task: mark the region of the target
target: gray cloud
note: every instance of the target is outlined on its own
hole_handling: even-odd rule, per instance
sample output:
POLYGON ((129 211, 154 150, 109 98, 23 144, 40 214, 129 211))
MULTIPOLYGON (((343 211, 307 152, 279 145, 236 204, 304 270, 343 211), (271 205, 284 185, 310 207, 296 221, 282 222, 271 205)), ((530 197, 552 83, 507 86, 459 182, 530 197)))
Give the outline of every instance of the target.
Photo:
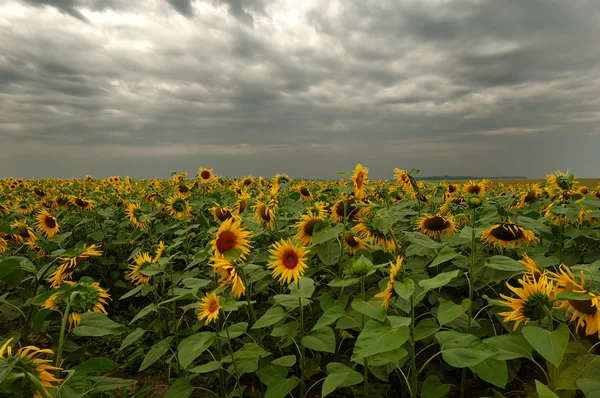
POLYGON ((600 3, 593 0, 506 0, 421 0, 374 0, 317 2, 212 0, 153 2, 74 0, 29 0, 0 4, 0 166, 4 174, 18 176, 66 176, 128 174, 140 177, 165 176, 174 169, 191 171, 200 166, 214 167, 217 173, 231 175, 288 173, 301 177, 336 177, 335 171, 352 169, 358 160, 370 168, 373 178, 389 178, 394 167, 421 168, 424 174, 516 174, 540 177, 556 169, 569 169, 583 176, 600 176, 600 162, 590 148, 600 145, 600 48, 594 44, 600 36, 600 3))

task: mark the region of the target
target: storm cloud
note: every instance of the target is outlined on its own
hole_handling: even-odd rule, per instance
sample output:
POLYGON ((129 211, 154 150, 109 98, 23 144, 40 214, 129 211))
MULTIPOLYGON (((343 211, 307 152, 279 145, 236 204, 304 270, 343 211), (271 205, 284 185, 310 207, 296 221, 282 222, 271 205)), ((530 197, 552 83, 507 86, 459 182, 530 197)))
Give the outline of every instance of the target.
POLYGON ((422 169, 422 175, 522 175, 539 178, 558 169, 569 170, 582 177, 600 177, 600 95, 600 2, 593 0, 334 0, 330 1, 262 0, 0 0, 0 177, 69 177, 124 175, 135 177, 167 177, 171 171, 195 171, 199 166, 212 167, 219 176, 272 175, 279 172, 302 178, 336 178, 336 171, 350 171, 358 161, 369 168, 371 178, 391 178, 394 167, 422 169))

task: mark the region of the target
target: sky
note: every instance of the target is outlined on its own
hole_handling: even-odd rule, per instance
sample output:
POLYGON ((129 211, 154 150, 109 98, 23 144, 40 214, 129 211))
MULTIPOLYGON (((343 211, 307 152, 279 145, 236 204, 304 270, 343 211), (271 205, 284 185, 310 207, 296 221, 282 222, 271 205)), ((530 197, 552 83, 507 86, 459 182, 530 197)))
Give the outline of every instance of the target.
POLYGON ((369 168, 369 178, 392 178, 394 168, 421 169, 421 175, 521 175, 537 179, 557 170, 570 171, 581 177, 600 177, 600 0, 87 0, 0 0, 0 177, 38 178, 125 175, 138 178, 167 177, 176 170, 195 174, 199 167, 213 168, 216 175, 232 176, 288 174, 297 178, 339 178, 338 171, 352 171, 357 162, 369 168))

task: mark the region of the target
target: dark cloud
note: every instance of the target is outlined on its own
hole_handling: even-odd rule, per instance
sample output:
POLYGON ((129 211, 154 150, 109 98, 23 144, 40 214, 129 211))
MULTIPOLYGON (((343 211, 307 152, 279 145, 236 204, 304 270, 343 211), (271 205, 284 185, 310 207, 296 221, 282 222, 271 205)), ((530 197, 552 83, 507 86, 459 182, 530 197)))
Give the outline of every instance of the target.
POLYGON ((74 0, 29 0, 0 6, 0 155, 0 168, 5 174, 24 176, 66 176, 128 174, 140 177, 163 176, 176 169, 192 171, 201 165, 214 167, 218 173, 233 175, 286 172, 299 177, 336 177, 335 171, 351 169, 358 160, 370 168, 373 178, 389 178, 394 167, 421 168, 424 174, 515 174, 540 177, 556 169, 569 169, 583 176, 600 176, 600 164, 590 148, 600 145, 600 72, 600 48, 594 44, 600 36, 600 4, 594 0, 508 0, 422 1, 370 0, 318 2, 212 0, 153 2, 74 0), (87 20, 85 26, 73 18, 75 11, 87 20), (63 13, 50 12, 46 5, 63 13))

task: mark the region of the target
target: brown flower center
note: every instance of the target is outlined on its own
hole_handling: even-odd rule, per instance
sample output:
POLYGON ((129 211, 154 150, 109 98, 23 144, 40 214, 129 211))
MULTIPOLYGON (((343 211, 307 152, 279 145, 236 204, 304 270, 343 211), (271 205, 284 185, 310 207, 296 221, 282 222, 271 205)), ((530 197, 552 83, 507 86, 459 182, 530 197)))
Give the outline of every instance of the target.
POLYGON ((468 193, 473 194, 478 194, 480 193, 482 189, 481 186, 477 185, 473 185, 468 188, 468 193))
POLYGON ((205 180, 210 179, 211 175, 210 171, 206 170, 205 170, 201 172, 201 178, 205 180))
POLYGON ((53 217, 49 216, 45 216, 45 219, 44 219, 46 227, 52 229, 56 227, 56 221, 53 217))
POLYGON ((293 250, 289 250, 283 254, 283 265, 288 269, 294 269, 298 265, 299 261, 298 255, 293 250))
POLYGON ((520 227, 516 226, 512 224, 505 224, 492 229, 490 233, 495 238, 504 241, 515 241, 520 239, 524 237, 524 235, 520 227))
POLYGON ((303 230, 304 234, 310 236, 312 236, 314 231, 315 226, 320 222, 321 222, 321 219, 311 219, 304 225, 303 230))
POLYGON ((354 248, 358 246, 359 244, 359 243, 352 234, 345 234, 344 239, 346 243, 349 247, 354 248))
POLYGON ((211 301, 208 306, 208 311, 212 313, 218 311, 218 305, 216 301, 211 301))
POLYGON ((259 210, 259 214, 261 219, 264 221, 268 222, 272 219, 271 218, 267 210, 268 210, 267 207, 268 206, 262 205, 259 210))
POLYGON ((224 253, 229 250, 235 247, 236 241, 236 235, 232 232, 227 230, 222 232, 217 238, 217 243, 216 241, 217 248, 220 253, 224 253))
POLYGON ((583 314, 590 315, 594 315, 597 311, 597 307, 592 304, 592 300, 569 300, 569 304, 578 311, 583 314))
POLYGON ((434 216, 425 220, 423 225, 427 230, 432 231, 442 231, 450 227, 450 223, 443 218, 443 217, 438 216, 434 216))
POLYGON ((310 196, 310 191, 305 187, 301 187, 300 190, 301 195, 306 196, 310 196))
POLYGON ((536 197, 536 191, 532 190, 528 192, 523 201, 527 203, 533 201, 536 197))

